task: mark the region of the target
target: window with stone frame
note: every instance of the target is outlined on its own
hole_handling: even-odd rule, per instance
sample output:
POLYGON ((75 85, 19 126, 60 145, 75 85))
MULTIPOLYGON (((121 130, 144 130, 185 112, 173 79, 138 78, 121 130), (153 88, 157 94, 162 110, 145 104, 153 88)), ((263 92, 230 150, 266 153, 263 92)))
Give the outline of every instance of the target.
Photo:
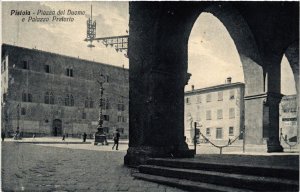
POLYGON ((125 122, 125 117, 123 116, 118 116, 118 122, 125 122))
POLYGON ((72 94, 70 96, 70 106, 74 106, 74 98, 72 94))
POLYGON ((53 92, 50 92, 50 93, 49 97, 50 95, 49 99, 51 105, 52 104, 53 106, 54 102, 54 96, 53 92))
POLYGON ((94 106, 94 102, 92 98, 90 98, 89 101, 89 108, 93 108, 94 106))
POLYGON ((44 103, 46 104, 50 104, 50 96, 49 92, 46 92, 44 96, 44 103))
POLYGON ((217 118, 219 119, 223 119, 223 113, 222 109, 218 109, 217 112, 217 118))
POLYGON ((29 60, 23 60, 22 65, 22 69, 27 69, 28 71, 30 67, 29 64, 29 60))
POLYGON ((235 109, 234 108, 230 108, 229 111, 229 118, 231 119, 235 118, 235 109))
POLYGON ((206 102, 211 102, 211 98, 212 100, 211 96, 212 97, 210 93, 209 92, 206 96, 206 102))
POLYGON ((125 109, 125 107, 123 99, 121 99, 123 98, 119 99, 118 106, 117 104, 118 110, 119 111, 124 111, 125 109))
POLYGON ((32 94, 24 92, 22 94, 22 101, 25 102, 32 102, 32 94))
POLYGON ((223 129, 221 128, 216 128, 216 139, 222 139, 223 137, 223 129))
POLYGON ((54 104, 54 97, 53 92, 46 92, 44 98, 44 103, 47 104, 54 104))
POLYGON ((224 92, 220 91, 218 93, 218 101, 222 101, 223 99, 223 93, 224 92))
POLYGON ((70 95, 68 93, 65 97, 65 106, 70 106, 70 95))
POLYGON ((27 102, 27 94, 28 93, 24 92, 22 94, 22 100, 23 102, 27 102))
POLYGON ((46 73, 50 73, 51 72, 50 69, 50 65, 44 65, 45 74, 46 73))
POLYGON ((73 69, 71 68, 66 68, 66 76, 73 77, 73 69))
POLYGON ((122 116, 118 116, 118 122, 122 122, 122 116))
POLYGON ((88 96, 85 100, 85 108, 89 108, 89 99, 88 96))
POLYGON ((206 113, 206 120, 211 120, 212 119, 211 114, 211 110, 207 110, 206 113))
POLYGON ((28 93, 27 95, 27 99, 29 100, 27 100, 28 102, 32 102, 32 94, 28 93))

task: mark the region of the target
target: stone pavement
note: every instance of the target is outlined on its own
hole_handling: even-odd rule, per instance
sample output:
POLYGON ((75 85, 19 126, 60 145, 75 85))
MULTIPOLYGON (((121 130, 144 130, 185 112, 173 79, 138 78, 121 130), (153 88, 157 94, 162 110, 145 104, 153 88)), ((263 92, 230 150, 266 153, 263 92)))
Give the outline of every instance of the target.
MULTIPOLYGON (((111 145, 113 144, 113 140, 108 140, 109 146, 93 146, 94 139, 87 139, 85 144, 81 141, 83 140, 79 138, 67 138, 63 142, 61 137, 38 137, 36 138, 24 138, 21 140, 14 140, 11 138, 5 139, 5 141, 14 142, 31 143, 47 145, 58 147, 68 148, 81 149, 101 151, 111 151, 111 145), (77 145, 81 143, 83 145, 77 145)), ((274 155, 283 155, 299 153, 299 144, 291 148, 283 142, 281 143, 284 148, 284 153, 267 153, 267 148, 266 144, 264 145, 256 145, 246 144, 244 153, 243 150, 242 141, 240 141, 222 149, 222 154, 228 154, 251 155, 261 155, 265 156, 274 155)), ((208 143, 201 143, 197 145, 197 154, 219 154, 220 150, 208 143)), ((120 144, 119 150, 128 150, 128 140, 120 140, 119 142, 120 144)), ((194 149, 194 146, 190 144, 189 147, 190 149, 194 149)), ((226 142, 220 144, 220 146, 226 144, 226 142)))
POLYGON ((127 145, 120 146, 120 151, 111 151, 111 146, 95 146, 91 144, 83 145, 67 144, 52 144, 45 144, 46 146, 35 144, 12 142, 2 142, 2 166, 1 170, 2 174, 2 191, 27 191, 31 192, 38 191, 95 191, 99 192, 110 191, 124 191, 159 192, 181 192, 182 190, 153 183, 135 179, 130 175, 137 170, 124 167, 123 162, 123 158, 126 153, 127 145), (76 149, 80 146, 86 148, 84 149, 76 149), (84 150, 91 147, 95 150, 84 150))
MULTIPOLYGON (((134 179, 131 174, 137 171, 123 166, 123 160, 128 148, 128 141, 121 141, 118 151, 111 149, 112 145, 105 146, 94 146, 91 140, 87 140, 91 143, 83 144, 75 144, 70 141, 78 142, 82 140, 74 138, 68 138, 69 144, 63 142, 57 143, 62 138, 35 138, 35 140, 40 142, 45 141, 45 143, 35 144, 30 144, 31 138, 21 139, 27 143, 7 139, 2 144, 2 191, 101 191, 141 191, 150 192, 148 191, 178 192, 182 190, 144 181, 134 179)), ((223 150, 224 154, 240 154, 238 158, 241 162, 264 163, 269 163, 261 156, 270 156, 299 155, 297 148, 290 152, 288 148, 285 153, 262 153, 264 147, 260 148, 256 147, 256 153, 247 150, 243 154, 241 146, 233 146, 223 150)), ((234 156, 204 155, 209 153, 218 154, 218 149, 206 144, 201 144, 197 146, 197 155, 194 161, 201 160, 213 161, 232 162, 234 156)), ((286 161, 288 157, 281 157, 277 158, 271 158, 271 162, 287 162, 279 165, 285 166, 292 163, 293 165, 298 167, 299 158, 296 163, 291 157, 291 161, 286 161)), ((188 146, 192 149, 194 146, 188 146)), ((249 149, 249 144, 246 149, 249 149)))

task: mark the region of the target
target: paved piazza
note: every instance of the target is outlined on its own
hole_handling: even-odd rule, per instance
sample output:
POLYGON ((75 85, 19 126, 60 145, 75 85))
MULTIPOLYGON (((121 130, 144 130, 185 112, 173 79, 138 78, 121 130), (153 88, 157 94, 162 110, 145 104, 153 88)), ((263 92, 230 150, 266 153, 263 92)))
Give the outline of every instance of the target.
POLYGON ((95 191, 99 192, 106 191, 116 191, 167 192, 181 192, 182 190, 140 180, 135 179, 130 175, 137 170, 124 167, 123 162, 123 158, 126 154, 127 144, 120 145, 120 151, 111 151, 112 145, 106 146, 95 146, 92 144, 69 144, 51 144, 43 145, 12 142, 10 141, 2 143, 2 191, 67 191, 95 191))

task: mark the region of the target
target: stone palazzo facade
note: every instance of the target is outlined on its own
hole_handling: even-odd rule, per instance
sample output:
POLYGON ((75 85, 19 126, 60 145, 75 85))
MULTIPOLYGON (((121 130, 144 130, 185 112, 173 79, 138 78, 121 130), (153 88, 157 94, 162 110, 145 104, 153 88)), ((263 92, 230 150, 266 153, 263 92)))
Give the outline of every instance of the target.
POLYGON ((103 127, 110 137, 114 130, 118 128, 123 138, 128 138, 128 115, 129 73, 128 69, 61 55, 38 50, 25 48, 4 44, 2 46, 2 61, 1 69, 2 79, 1 83, 2 99, 2 130, 9 134, 15 132, 19 126, 20 135, 27 136, 60 136, 65 133, 67 136, 79 137, 85 132, 91 137, 97 130, 100 108, 100 84, 96 81, 103 82, 104 91, 103 98, 103 116, 104 122, 103 127))
MULTIPOLYGON (((193 89, 185 92, 185 132, 186 140, 189 144, 193 143, 195 132, 194 123, 197 122, 197 127, 204 136, 215 143, 224 143, 224 141, 232 140, 237 137, 242 138, 242 132, 244 128, 244 83, 231 83, 230 77, 226 83, 219 85, 198 89, 193 89)), ((206 140, 200 135, 200 142, 204 142, 206 140)))

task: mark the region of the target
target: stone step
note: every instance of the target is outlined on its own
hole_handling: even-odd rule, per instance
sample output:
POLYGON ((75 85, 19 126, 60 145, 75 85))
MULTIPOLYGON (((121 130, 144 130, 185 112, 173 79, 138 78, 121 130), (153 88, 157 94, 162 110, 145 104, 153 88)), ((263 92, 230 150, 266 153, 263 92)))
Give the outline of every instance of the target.
POLYGON ((228 186, 238 188, 254 190, 261 191, 298 191, 299 187, 298 185, 298 181, 279 178, 256 176, 247 175, 231 173, 226 173, 213 171, 199 170, 186 169, 178 168, 165 167, 153 165, 140 165, 139 168, 139 172, 141 173, 175 178, 201 182, 202 183, 208 183, 223 186, 228 186))
POLYGON ((169 186, 178 188, 189 191, 193 191, 200 192, 198 191, 213 192, 252 192, 251 190, 234 188, 232 187, 228 187, 222 186, 206 183, 198 182, 182 179, 166 177, 162 176, 152 175, 140 173, 135 173, 131 175, 136 178, 161 184, 167 185, 169 186))
POLYGON ((228 164, 220 162, 216 163, 201 161, 193 161, 173 159, 166 159, 157 158, 153 159, 149 159, 147 162, 147 165, 152 165, 168 167, 177 168, 190 169, 194 170, 217 171, 215 172, 231 173, 249 175, 257 176, 270 177, 288 179, 292 180, 299 181, 299 170, 288 167, 273 166, 259 165, 248 165, 228 164))

